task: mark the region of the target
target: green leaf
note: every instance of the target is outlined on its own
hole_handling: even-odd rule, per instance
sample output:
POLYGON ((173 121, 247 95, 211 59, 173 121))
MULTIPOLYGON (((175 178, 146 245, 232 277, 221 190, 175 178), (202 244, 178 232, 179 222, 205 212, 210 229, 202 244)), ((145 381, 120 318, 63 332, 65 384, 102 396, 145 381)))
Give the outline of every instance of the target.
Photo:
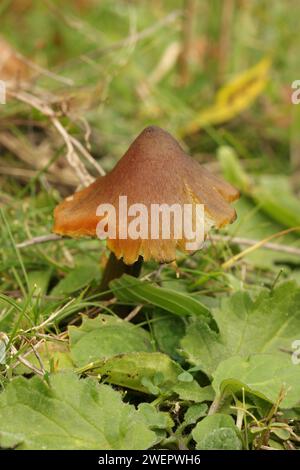
POLYGON ((153 313, 152 319, 153 319, 152 325, 152 329, 154 337, 157 343, 159 350, 169 355, 174 359, 180 362, 183 359, 177 351, 180 346, 180 339, 184 336, 185 330, 185 324, 183 319, 168 313, 164 310, 156 309, 153 313))
POLYGON ((208 375, 210 375, 224 356, 224 352, 226 351, 225 346, 221 343, 220 335, 211 329, 207 324, 207 323, 200 320, 195 320, 187 327, 185 336, 181 341, 182 352, 190 363, 197 366, 208 375))
POLYGON ((268 445, 272 448, 276 450, 286 450, 284 446, 276 440, 269 438, 268 443, 268 445))
POLYGON ((141 403, 138 407, 138 412, 140 413, 150 429, 154 431, 157 437, 156 445, 158 443, 167 436, 167 433, 171 433, 174 426, 174 423, 169 414, 170 413, 158 411, 154 406, 148 403, 141 403))
POLYGON ((181 382, 192 382, 193 380, 193 376, 187 371, 182 372, 178 377, 178 380, 181 382))
POLYGON ((69 331, 71 356, 75 364, 79 367, 94 361, 110 357, 118 354, 137 351, 153 351, 151 340, 149 333, 138 326, 109 315, 102 314, 93 319, 84 319, 82 325, 79 327, 70 326, 68 330, 69 331))
POLYGON ((242 444, 234 429, 227 427, 222 428, 216 429, 209 433, 197 447, 198 449, 215 450, 242 450, 242 444))
POLYGON ((186 412, 184 416, 184 421, 186 425, 190 425, 195 423, 202 417, 206 416, 208 408, 207 404, 202 403, 200 404, 191 405, 186 412))
POLYGON ((70 294, 79 290, 83 288, 96 279, 100 278, 100 271, 99 267, 95 264, 87 264, 78 266, 69 273, 53 288, 51 292, 51 296, 58 296, 63 295, 70 294))
POLYGON ((177 383, 172 387, 172 391, 177 394, 181 399, 185 401, 189 401, 197 403, 201 403, 205 401, 213 401, 215 395, 214 391, 211 386, 206 386, 202 387, 194 380, 193 382, 185 383, 177 383))
POLYGON ((276 175, 264 175, 259 178, 259 184, 253 188, 253 198, 260 206, 262 210, 272 217, 272 219, 285 226, 290 227, 300 227, 300 200, 294 195, 288 179, 286 176, 276 175), (280 198, 278 192, 280 187, 280 198))
POLYGON ((280 351, 290 350, 292 342, 298 338, 300 329, 300 288, 293 282, 285 282, 272 291, 264 290, 253 301, 247 292, 243 291, 238 292, 228 298, 223 298, 219 309, 213 309, 213 315, 218 325, 219 333, 215 332, 204 322, 200 320, 193 321, 186 329, 186 334, 180 343, 185 355, 190 363, 199 367, 210 376, 222 360, 235 355, 246 357, 251 354, 264 353, 276 353, 280 351))
POLYGON ((51 269, 47 269, 43 271, 32 271, 28 272, 28 278, 29 290, 31 291, 35 290, 35 294, 45 294, 47 290, 49 282, 51 277, 52 271, 51 269))
POLYGON ((162 353, 156 352, 138 352, 132 353, 121 354, 102 361, 98 361, 94 363, 90 370, 94 374, 105 376, 108 382, 142 392, 156 395, 160 393, 176 393, 180 395, 180 393, 188 393, 190 389, 195 394, 197 391, 200 396, 201 388, 195 381, 179 384, 178 377, 183 371, 180 365, 174 361, 168 356, 162 353))
POLYGON ((277 428, 272 426, 271 431, 272 429, 272 433, 276 435, 279 439, 284 440, 286 440, 290 438, 291 437, 290 433, 288 429, 284 429, 280 428, 276 429, 277 428))
POLYGON ((149 425, 150 429, 157 431, 158 430, 166 430, 170 431, 174 424, 174 423, 168 412, 161 412, 157 410, 154 406, 148 403, 141 403, 138 407, 138 411, 143 415, 145 422, 149 425))
POLYGON ((150 304, 161 308, 171 313, 181 316, 192 315, 196 315, 201 317, 208 321, 212 320, 208 308, 196 299, 189 295, 173 290, 160 287, 144 282, 125 274, 120 278, 115 280, 110 283, 110 287, 111 287, 115 296, 122 302, 142 304, 146 305, 150 304))
POLYGON ((226 180, 227 180, 235 186, 242 191, 247 193, 251 185, 251 181, 249 177, 243 168, 239 161, 236 151, 232 147, 223 145, 219 148, 217 153, 217 157, 220 163, 222 171, 226 180))
POLYGON ((256 354, 247 359, 237 356, 232 357, 221 362, 214 374, 212 385, 216 393, 220 396, 238 392, 244 388, 246 391, 272 403, 276 403, 282 393, 285 395, 280 404, 280 408, 291 408, 299 404, 300 398, 300 367, 293 364, 289 356, 280 354, 256 354))
POLYGON ((18 378, 12 381, 0 396, 0 446, 5 448, 14 447, 21 449, 73 449, 105 449, 145 449, 151 447, 157 440, 156 434, 152 430, 143 415, 132 406, 122 402, 120 394, 106 385, 100 385, 93 379, 80 379, 71 373, 61 373, 50 377, 50 387, 41 379, 37 377, 27 380, 23 378, 18 378))
POLYGON ((170 359, 167 355, 156 352, 152 353, 142 352, 130 353, 122 354, 98 361, 94 363, 92 370, 94 374, 105 376, 109 382, 117 385, 126 387, 143 392, 148 392, 147 387, 143 383, 143 379, 146 379, 156 386, 160 385, 160 389, 168 389, 177 382, 177 376, 184 371, 178 364, 170 359), (154 382, 158 373, 161 374, 162 379, 160 384, 154 382))
POLYGON ((264 290, 253 301, 248 293, 242 292, 237 293, 231 297, 223 300, 221 304, 220 309, 216 309, 213 314, 221 333, 222 341, 226 345, 227 355, 234 355, 239 354, 243 356, 258 353, 267 353, 277 352, 281 350, 289 350, 293 341, 299 337, 300 325, 300 289, 295 282, 284 282, 272 291, 264 290))
POLYGON ((196 448, 202 450, 210 450, 214 449, 219 450, 242 450, 242 444, 238 434, 238 430, 231 416, 220 414, 214 414, 206 417, 198 423, 192 433, 193 438, 196 442, 196 448))

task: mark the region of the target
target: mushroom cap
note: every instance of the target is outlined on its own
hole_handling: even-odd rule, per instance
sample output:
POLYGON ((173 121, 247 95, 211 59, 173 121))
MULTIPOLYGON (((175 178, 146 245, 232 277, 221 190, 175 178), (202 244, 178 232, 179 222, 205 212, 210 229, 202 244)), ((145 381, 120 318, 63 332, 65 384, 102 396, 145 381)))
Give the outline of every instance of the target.
MULTIPOLYGON (((177 141, 167 132, 157 126, 150 126, 143 130, 109 174, 100 177, 88 187, 67 198, 56 207, 54 213, 54 232, 63 235, 73 237, 88 236, 97 237, 96 230, 100 217, 96 215, 97 207, 101 204, 111 203, 116 209, 118 225, 119 196, 127 196, 127 206, 138 203, 143 204, 150 210, 150 204, 193 204, 203 204, 205 216, 205 234, 212 225, 219 228, 234 221, 236 217, 236 213, 229 203, 239 198, 239 192, 230 184, 215 176, 185 153, 177 141)), ((161 262, 173 261, 176 257, 176 247, 185 251, 185 239, 163 239, 160 232, 159 239, 120 239, 117 235, 116 239, 108 238, 107 243, 108 248, 115 253, 116 257, 123 260, 126 264, 133 264, 141 254, 145 260, 154 259, 161 262)))

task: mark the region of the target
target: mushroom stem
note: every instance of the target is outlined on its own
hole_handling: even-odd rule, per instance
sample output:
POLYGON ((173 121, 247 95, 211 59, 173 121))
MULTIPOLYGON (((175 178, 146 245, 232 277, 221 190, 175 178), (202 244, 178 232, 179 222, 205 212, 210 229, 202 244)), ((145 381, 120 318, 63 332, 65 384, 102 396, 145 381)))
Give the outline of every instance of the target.
MULTIPOLYGON (((110 256, 106 265, 103 275, 100 287, 100 292, 104 292, 110 290, 109 284, 111 281, 120 277, 125 273, 135 277, 139 277, 141 270, 143 262, 143 257, 139 256, 138 260, 134 264, 130 265, 126 265, 123 261, 123 259, 117 259, 115 255, 111 252, 110 256)), ((113 297, 112 292, 108 292, 101 297, 106 299, 113 297)))

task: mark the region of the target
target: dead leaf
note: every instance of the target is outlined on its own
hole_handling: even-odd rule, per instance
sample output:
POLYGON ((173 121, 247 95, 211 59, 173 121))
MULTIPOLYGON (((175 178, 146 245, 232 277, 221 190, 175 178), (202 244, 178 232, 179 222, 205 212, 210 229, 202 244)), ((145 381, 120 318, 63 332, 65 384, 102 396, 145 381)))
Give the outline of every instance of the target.
POLYGON ((201 111, 188 123, 178 132, 182 136, 191 135, 203 127, 211 125, 217 125, 229 121, 251 105, 255 99, 259 96, 267 84, 268 78, 268 74, 271 64, 270 58, 265 57, 253 67, 242 73, 236 77, 230 82, 220 89, 216 96, 215 103, 210 107, 201 111))

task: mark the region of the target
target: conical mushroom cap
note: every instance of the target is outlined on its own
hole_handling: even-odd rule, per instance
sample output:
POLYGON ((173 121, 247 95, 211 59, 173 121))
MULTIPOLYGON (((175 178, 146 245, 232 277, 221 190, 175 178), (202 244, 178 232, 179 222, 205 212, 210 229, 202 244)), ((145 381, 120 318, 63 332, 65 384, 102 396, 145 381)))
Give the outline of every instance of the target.
MULTIPOLYGON (((229 203, 240 197, 238 191, 228 183, 216 177, 185 153, 176 140, 167 132, 155 126, 145 128, 135 140, 121 159, 110 173, 98 179, 88 187, 67 198, 56 207, 54 214, 54 232, 59 234, 73 237, 88 236, 96 236, 96 230, 100 217, 96 215, 97 209, 100 204, 110 204, 116 208, 117 218, 117 234, 119 225, 119 196, 127 196, 127 206, 138 203, 143 204, 151 211, 150 204, 181 204, 203 204, 205 213, 206 233, 212 225, 218 228, 234 221, 236 217, 235 211, 229 203)), ((161 239, 161 233, 158 239, 122 239, 117 235, 117 239, 107 238, 107 247, 116 254, 117 259, 123 257, 124 263, 133 264, 141 254, 145 260, 152 259, 162 262, 174 260, 176 256, 176 248, 184 249, 185 239, 161 239)))

